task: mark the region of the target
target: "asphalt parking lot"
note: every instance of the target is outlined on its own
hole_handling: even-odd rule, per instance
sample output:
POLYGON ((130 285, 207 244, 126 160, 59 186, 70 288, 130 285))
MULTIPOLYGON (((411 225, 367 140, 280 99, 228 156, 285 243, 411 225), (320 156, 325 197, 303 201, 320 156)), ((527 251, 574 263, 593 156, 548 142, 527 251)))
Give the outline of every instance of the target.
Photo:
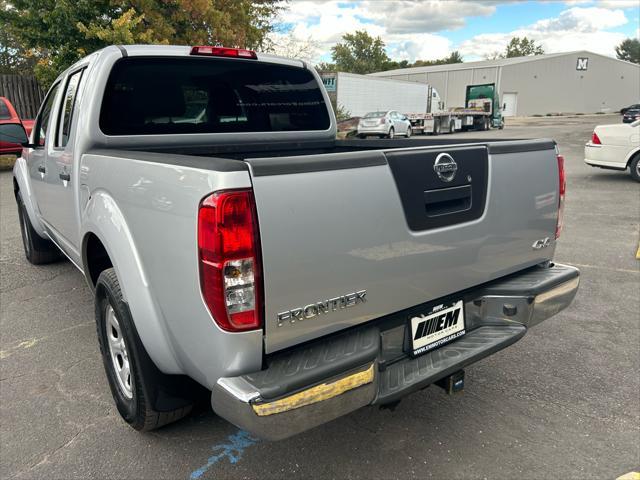
POLYGON ((510 122, 504 131, 455 134, 451 140, 461 137, 555 138, 565 156, 568 179, 565 229, 556 252, 556 261, 577 265, 582 271, 581 287, 572 307, 532 330, 519 343, 467 369, 465 393, 450 398, 435 386, 406 398, 394 411, 366 408, 288 440, 275 443, 256 441, 204 408, 180 422, 151 433, 139 434, 121 421, 112 402, 98 350, 93 314, 93 298, 80 273, 68 261, 38 268, 28 264, 23 256, 10 172, 0 173, 0 478, 26 478, 212 478, 506 478, 612 478, 640 468, 640 262, 635 257, 639 242, 640 186, 626 173, 595 169, 582 164, 583 147, 595 124, 620 122, 619 115, 566 118, 540 118, 510 122))

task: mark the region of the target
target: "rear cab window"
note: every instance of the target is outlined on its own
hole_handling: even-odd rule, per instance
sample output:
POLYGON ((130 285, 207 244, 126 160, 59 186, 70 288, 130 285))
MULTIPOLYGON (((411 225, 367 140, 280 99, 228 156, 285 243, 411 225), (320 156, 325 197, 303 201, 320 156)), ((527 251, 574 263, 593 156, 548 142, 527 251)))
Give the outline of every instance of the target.
POLYGON ((323 131, 330 128, 330 118, 321 89, 313 74, 306 69, 251 60, 212 58, 181 58, 127 57, 115 63, 107 83, 100 113, 100 127, 105 135, 140 135, 206 133, 296 131, 323 131))

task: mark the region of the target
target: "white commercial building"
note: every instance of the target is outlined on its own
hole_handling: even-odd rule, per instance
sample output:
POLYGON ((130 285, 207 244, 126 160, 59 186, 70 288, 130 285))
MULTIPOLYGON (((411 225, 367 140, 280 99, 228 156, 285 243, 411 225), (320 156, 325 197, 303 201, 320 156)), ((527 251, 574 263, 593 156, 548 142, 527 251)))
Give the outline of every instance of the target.
POLYGON ((466 85, 495 83, 502 102, 505 106, 504 116, 524 116, 553 113, 581 113, 614 112, 628 105, 640 102, 640 65, 586 51, 573 52, 501 59, 424 67, 417 67, 378 72, 370 75, 386 78, 430 84, 436 88, 449 108, 464 106, 466 85))

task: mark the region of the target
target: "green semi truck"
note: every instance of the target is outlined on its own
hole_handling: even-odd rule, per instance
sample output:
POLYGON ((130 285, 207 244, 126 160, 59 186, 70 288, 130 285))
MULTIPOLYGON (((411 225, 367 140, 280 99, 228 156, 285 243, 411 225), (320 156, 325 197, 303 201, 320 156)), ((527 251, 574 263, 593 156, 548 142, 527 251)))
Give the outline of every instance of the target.
MULTIPOLYGON (((441 133, 451 133, 462 130, 487 130, 491 128, 504 128, 504 121, 499 96, 493 83, 491 84, 470 85, 466 86, 465 107, 446 108, 442 102, 429 102, 425 113, 406 113, 412 124, 412 132, 421 133, 437 135, 441 133)), ((428 84, 429 96, 440 98, 436 90, 428 84)))

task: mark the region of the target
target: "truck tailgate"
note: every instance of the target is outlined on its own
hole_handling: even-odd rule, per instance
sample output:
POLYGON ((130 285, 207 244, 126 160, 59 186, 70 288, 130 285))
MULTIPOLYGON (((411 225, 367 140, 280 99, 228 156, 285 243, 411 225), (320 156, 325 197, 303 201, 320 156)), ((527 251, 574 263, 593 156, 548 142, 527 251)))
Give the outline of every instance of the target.
POLYGON ((509 274, 552 258, 558 205, 558 174, 555 147, 553 141, 518 141, 481 145, 439 146, 247 160, 250 165, 259 221, 262 250, 265 299, 265 348, 269 353, 472 287, 509 274))

